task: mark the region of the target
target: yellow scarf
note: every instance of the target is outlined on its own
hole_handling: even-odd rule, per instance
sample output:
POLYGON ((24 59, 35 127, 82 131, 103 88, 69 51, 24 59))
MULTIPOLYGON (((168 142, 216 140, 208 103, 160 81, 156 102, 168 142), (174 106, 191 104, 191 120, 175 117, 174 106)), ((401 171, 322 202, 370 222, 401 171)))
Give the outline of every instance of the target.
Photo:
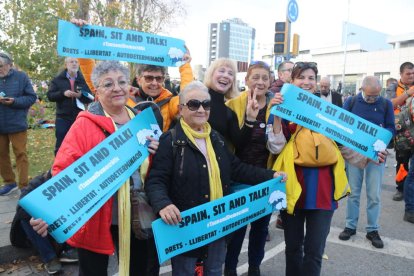
MULTIPOLYGON (((119 241, 119 275, 124 276, 129 275, 130 255, 131 231, 131 215, 130 192, 130 183, 129 178, 121 187, 118 191, 118 221, 119 233, 118 237, 119 241)), ((132 119, 135 115, 131 110, 125 107, 127 111, 130 118, 132 119)), ((111 116, 104 111, 104 112, 107 118, 111 116)), ((114 121, 115 132, 118 129, 114 121)))
POLYGON ((210 136, 211 130, 211 126, 207 123, 205 124, 203 132, 198 132, 194 130, 181 118, 180 123, 183 129, 185 134, 192 143, 198 147, 197 143, 196 143, 195 139, 205 139, 206 143, 207 155, 210 162, 209 174, 210 196, 210 201, 223 197, 222 182, 221 184, 220 172, 215 152, 212 145, 210 136))

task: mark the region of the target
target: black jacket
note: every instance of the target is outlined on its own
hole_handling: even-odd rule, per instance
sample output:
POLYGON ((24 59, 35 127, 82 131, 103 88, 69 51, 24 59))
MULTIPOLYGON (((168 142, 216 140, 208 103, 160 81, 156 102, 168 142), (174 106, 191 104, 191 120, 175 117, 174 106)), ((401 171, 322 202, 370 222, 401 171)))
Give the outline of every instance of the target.
POLYGON ((246 142, 250 139, 252 132, 252 128, 248 127, 244 125, 240 130, 238 120, 236 113, 227 106, 225 104, 224 94, 215 91, 209 88, 209 93, 211 97, 211 109, 209 119, 208 121, 213 129, 220 133, 220 135, 224 136, 225 141, 235 148, 240 148, 244 146, 246 142))
POLYGON ((331 92, 332 102, 332 104, 337 105, 335 106, 343 107, 342 95, 336 92, 331 92))
MULTIPOLYGON (((75 98, 69 98, 63 95, 66 90, 71 90, 70 82, 66 75, 67 70, 65 69, 58 75, 52 80, 51 84, 47 93, 47 96, 49 100, 56 103, 56 117, 72 121, 73 122, 76 118, 78 114, 82 110, 77 107, 75 98)), ((90 93, 90 91, 87 85, 83 76, 80 71, 78 71, 74 86, 75 88, 80 87, 82 91, 90 93)), ((92 101, 83 95, 79 99, 82 103, 87 104, 92 101)))
MULTIPOLYGON (((151 168, 145 184, 145 190, 154 212, 158 214, 160 210, 173 203, 180 211, 186 210, 210 201, 210 191, 208 169, 207 161, 204 156, 198 149, 186 136, 180 124, 175 125, 176 138, 172 143, 172 137, 171 130, 163 134, 160 138, 160 143, 157 152, 154 156, 151 168)), ((230 187, 231 180, 241 183, 252 184, 257 184, 273 178, 273 171, 260 168, 243 163, 229 151, 222 138, 216 131, 212 130, 210 136, 219 166, 223 191, 223 195, 227 195, 231 192, 230 187)), ((184 254, 190 256, 202 257, 206 249, 197 249, 184 254)))

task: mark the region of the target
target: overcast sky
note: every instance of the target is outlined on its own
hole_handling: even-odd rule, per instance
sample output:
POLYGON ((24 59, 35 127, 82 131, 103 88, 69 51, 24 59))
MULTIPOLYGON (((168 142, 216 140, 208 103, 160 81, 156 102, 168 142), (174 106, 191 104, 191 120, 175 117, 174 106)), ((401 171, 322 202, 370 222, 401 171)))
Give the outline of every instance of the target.
MULTIPOLYGON (((205 65, 207 57, 207 46, 208 24, 230 18, 238 17, 256 29, 256 42, 269 43, 273 42, 274 26, 275 21, 285 21, 288 0, 181 0, 186 4, 187 17, 183 19, 175 26, 168 29, 168 36, 184 39, 190 50, 193 58, 192 64, 201 64, 205 65)), ((292 33, 300 34, 300 49, 306 49, 337 45, 341 43, 342 22, 347 20, 347 12, 348 0, 296 0, 299 7, 299 13, 298 20, 292 24, 292 33)), ((350 9, 349 22, 392 35, 414 32, 414 0, 350 0, 350 9)))

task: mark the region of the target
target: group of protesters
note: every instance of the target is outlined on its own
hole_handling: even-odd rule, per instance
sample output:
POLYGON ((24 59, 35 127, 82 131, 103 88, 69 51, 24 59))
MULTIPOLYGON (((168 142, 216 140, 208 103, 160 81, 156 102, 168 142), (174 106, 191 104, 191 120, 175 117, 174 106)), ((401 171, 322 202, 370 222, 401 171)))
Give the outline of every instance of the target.
MULTIPOLYGON (((56 135, 55 158, 47 179, 58 174, 132 119, 144 108, 153 107, 160 129, 164 132, 158 141, 147 136, 150 156, 106 203, 67 241, 66 250, 76 248, 79 262, 79 275, 107 275, 109 256, 117 252, 119 264, 119 275, 158 275, 160 270, 154 238, 138 239, 131 230, 131 212, 130 189, 144 190, 154 211, 166 224, 175 225, 182 220, 181 212, 225 196, 233 192, 232 183, 258 184, 273 178, 281 177, 286 186, 287 209, 280 212, 280 228, 284 228, 286 263, 286 275, 320 275, 325 245, 334 212, 337 208, 339 200, 349 195, 345 228, 338 238, 345 240, 356 234, 359 210, 360 192, 364 175, 367 183, 368 210, 367 237, 375 247, 382 248, 383 244, 379 234, 380 190, 387 150, 379 150, 377 161, 367 159, 321 134, 272 114, 269 109, 284 102, 280 89, 285 83, 289 83, 309 93, 317 94, 318 65, 313 62, 284 62, 279 67, 277 81, 271 82, 272 69, 263 61, 251 61, 245 79, 248 89, 240 94, 236 85, 237 66, 234 60, 223 58, 218 59, 209 66, 203 83, 194 80, 190 64, 191 57, 188 51, 183 58, 184 64, 180 67, 181 83, 179 95, 175 95, 165 88, 166 69, 161 66, 141 64, 133 77, 139 88, 130 85, 131 71, 119 61, 102 61, 97 63, 89 59, 65 58, 65 69, 51 83, 48 93, 49 100, 56 102, 56 135), (320 150, 324 158, 313 157, 320 150)), ((6 195, 17 189, 16 180, 9 159, 9 142, 13 146, 19 177, 18 188, 24 189, 28 184, 28 163, 26 151, 27 129, 26 117, 28 108, 37 99, 26 74, 12 68, 12 58, 9 54, 0 52, 0 91, 4 91, 0 101, 0 172, 5 184, 0 193, 6 195)), ((191 251, 172 257, 172 275, 193 275, 197 262, 202 261, 204 275, 223 275, 237 275, 237 264, 247 227, 243 227, 228 236, 191 251)), ((395 134, 393 110, 414 93, 414 88, 404 89, 401 102, 394 103, 380 96, 382 86, 378 78, 368 75, 362 82, 361 93, 345 101, 343 108, 395 134)), ((251 223, 248 250, 248 276, 260 275, 260 265, 263 260, 271 215, 267 215, 251 223)), ((42 218, 31 218, 25 215, 22 226, 32 243, 41 251, 46 245, 48 225, 42 218)), ((340 96, 330 91, 324 78, 319 97, 341 107, 340 96)), ((42 260, 49 265, 48 270, 51 274, 61 270, 55 253, 45 254, 41 252, 42 260)), ((413 222, 413 209, 406 209, 406 220, 413 222)), ((80 27, 87 22, 80 20, 71 20, 80 27)), ((413 190, 412 185, 405 185, 404 192, 413 190)), ((408 66, 412 76, 414 79, 414 66, 408 66)), ((414 175, 410 169, 409 178, 414 175)))

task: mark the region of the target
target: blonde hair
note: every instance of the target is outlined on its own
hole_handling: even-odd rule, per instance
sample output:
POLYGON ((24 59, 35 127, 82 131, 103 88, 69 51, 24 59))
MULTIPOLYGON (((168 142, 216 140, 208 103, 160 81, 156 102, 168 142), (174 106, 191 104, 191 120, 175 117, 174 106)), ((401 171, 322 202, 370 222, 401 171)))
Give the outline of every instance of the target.
POLYGON ((224 66, 229 67, 232 71, 233 69, 234 77, 233 82, 231 88, 224 94, 225 98, 230 99, 236 97, 239 93, 236 82, 237 80, 237 67, 235 61, 231 59, 225 58, 219 58, 210 64, 205 74, 204 83, 208 88, 212 88, 213 79, 213 75, 215 71, 219 68, 224 66))

